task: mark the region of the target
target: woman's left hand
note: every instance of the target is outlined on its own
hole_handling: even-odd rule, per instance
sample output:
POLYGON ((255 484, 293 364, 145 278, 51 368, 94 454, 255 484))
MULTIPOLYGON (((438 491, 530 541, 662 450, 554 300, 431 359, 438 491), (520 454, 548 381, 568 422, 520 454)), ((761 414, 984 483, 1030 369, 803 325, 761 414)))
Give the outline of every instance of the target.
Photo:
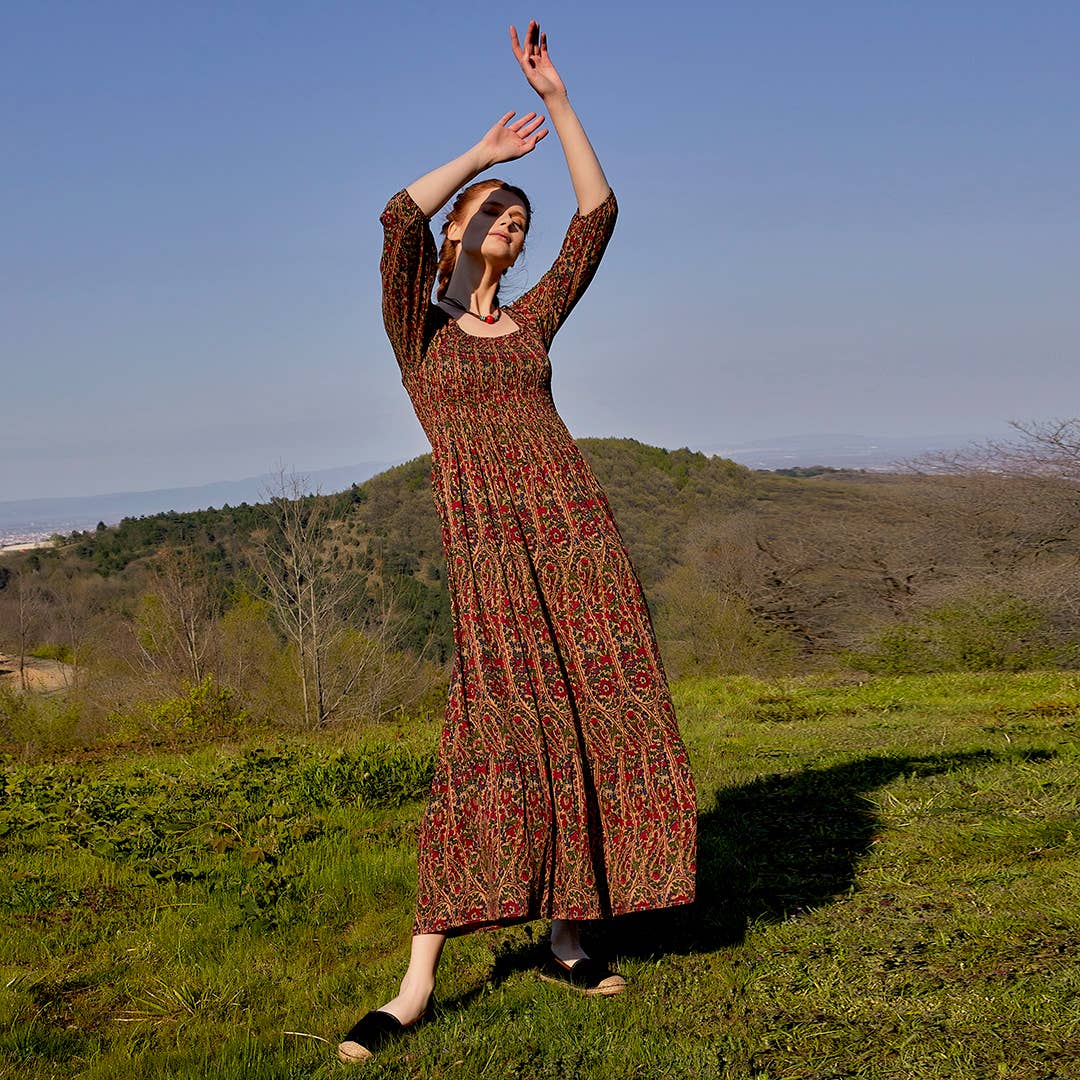
POLYGON ((566 89, 548 54, 546 34, 541 33, 539 25, 535 20, 530 20, 523 47, 519 41, 516 29, 512 24, 510 30, 511 42, 514 54, 527 80, 540 97, 545 100, 552 95, 566 95, 566 89))

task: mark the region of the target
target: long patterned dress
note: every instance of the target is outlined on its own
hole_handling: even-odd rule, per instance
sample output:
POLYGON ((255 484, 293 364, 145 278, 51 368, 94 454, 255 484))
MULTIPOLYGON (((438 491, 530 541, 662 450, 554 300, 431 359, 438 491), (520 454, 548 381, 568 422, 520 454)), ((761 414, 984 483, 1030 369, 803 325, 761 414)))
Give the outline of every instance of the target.
POLYGON ((549 348, 555 334, 592 279, 612 232, 618 207, 613 193, 587 215, 574 214, 557 260, 532 290, 504 309, 520 329, 496 338, 473 336, 431 301, 438 259, 428 219, 405 190, 392 196, 381 216, 385 236, 381 262, 384 322, 410 399, 432 447, 431 486, 441 523, 455 643, 451 682, 430 798, 420 828, 415 933, 453 933, 542 917, 590 919, 691 902, 695 894, 696 792, 641 586, 603 491, 552 402, 549 348))

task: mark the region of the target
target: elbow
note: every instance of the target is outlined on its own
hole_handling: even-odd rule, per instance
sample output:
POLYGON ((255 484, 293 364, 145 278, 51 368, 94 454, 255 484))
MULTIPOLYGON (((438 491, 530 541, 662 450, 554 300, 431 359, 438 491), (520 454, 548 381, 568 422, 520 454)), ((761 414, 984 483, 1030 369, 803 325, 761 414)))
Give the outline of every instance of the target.
POLYGON ((609 186, 605 193, 589 201, 588 209, 584 209, 579 205, 578 216, 584 218, 590 216, 603 208, 605 212, 604 216, 614 221, 618 212, 618 204, 613 190, 609 186))

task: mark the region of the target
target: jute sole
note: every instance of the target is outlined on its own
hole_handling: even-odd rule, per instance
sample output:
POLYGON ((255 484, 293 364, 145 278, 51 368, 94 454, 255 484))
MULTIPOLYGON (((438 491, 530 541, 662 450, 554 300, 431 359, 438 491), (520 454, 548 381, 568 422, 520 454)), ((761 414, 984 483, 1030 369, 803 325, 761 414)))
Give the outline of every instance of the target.
POLYGON ((610 976, 595 987, 589 988, 574 985, 568 981, 539 971, 539 977, 543 980, 556 985, 562 986, 571 991, 589 996, 612 996, 623 992, 627 987, 626 981, 620 976, 610 976))
POLYGON ((357 1042, 347 1041, 339 1044, 337 1050, 338 1060, 344 1064, 358 1064, 370 1059, 375 1055, 369 1050, 357 1042))

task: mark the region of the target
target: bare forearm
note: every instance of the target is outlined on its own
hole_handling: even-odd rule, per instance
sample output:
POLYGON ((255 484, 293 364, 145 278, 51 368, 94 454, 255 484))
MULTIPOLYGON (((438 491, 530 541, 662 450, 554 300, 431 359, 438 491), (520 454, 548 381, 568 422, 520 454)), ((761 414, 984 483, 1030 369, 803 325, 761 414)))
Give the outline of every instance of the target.
POLYGON ((600 205, 611 190, 602 168, 580 121, 565 95, 557 95, 544 98, 549 119, 555 128, 564 152, 578 203, 579 213, 583 215, 600 205))
POLYGON ((479 143, 455 159, 429 172, 408 185, 406 190, 427 217, 432 217, 443 207, 454 193, 467 184, 480 173, 494 165, 479 143))

